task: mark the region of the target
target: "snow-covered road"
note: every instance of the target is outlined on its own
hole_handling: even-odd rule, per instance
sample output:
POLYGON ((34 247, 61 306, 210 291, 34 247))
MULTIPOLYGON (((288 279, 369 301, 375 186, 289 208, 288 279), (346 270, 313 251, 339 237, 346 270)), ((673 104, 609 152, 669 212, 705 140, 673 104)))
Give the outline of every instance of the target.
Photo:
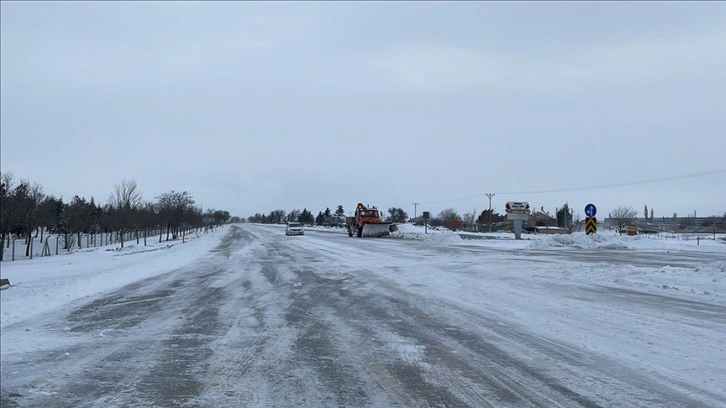
POLYGON ((229 227, 214 248, 191 262, 27 319, 2 326, 1 406, 6 407, 133 407, 154 406, 252 407, 329 406, 364 407, 526 407, 705 407, 726 406, 726 292, 726 252, 723 245, 711 250, 631 250, 619 245, 590 248, 561 247, 511 241, 503 245, 464 240, 441 242, 386 238, 380 239, 350 238, 341 231, 307 231, 303 237, 286 237, 279 226, 245 224, 229 227))

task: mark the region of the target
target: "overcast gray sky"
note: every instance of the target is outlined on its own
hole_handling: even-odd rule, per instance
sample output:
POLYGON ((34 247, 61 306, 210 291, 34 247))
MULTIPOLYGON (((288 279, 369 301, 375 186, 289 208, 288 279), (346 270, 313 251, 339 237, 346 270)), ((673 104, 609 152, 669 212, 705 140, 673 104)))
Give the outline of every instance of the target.
POLYGON ((360 200, 384 209, 401 206, 413 217, 413 202, 420 202, 418 213, 453 208, 461 213, 488 208, 485 192, 494 192, 493 205, 502 213, 505 200, 524 200, 550 211, 567 202, 584 218, 584 204, 596 203, 601 218, 618 205, 653 208, 655 216, 723 215, 726 205, 726 2, 399 2, 214 2, 1 2, 1 169, 43 185, 45 192, 69 199, 76 194, 104 202, 120 180, 133 177, 149 201, 168 190, 188 191, 206 208, 224 209, 242 217, 274 210, 310 209, 314 213, 341 205, 349 213, 360 200), (616 187, 577 189, 703 173, 711 175, 616 187))

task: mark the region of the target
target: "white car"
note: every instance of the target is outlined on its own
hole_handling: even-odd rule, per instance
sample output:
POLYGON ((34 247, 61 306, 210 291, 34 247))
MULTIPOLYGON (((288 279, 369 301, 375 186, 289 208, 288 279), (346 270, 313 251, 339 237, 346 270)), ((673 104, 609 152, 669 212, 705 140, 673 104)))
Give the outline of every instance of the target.
POLYGON ((285 234, 288 236, 295 235, 304 235, 304 229, 302 224, 294 222, 289 222, 291 223, 288 223, 285 230, 285 234))

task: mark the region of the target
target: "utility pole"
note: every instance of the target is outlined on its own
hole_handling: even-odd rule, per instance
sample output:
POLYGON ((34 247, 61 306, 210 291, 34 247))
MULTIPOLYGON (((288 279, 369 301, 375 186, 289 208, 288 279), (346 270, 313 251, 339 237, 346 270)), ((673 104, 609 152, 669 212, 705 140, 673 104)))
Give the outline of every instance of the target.
POLYGON ((414 207, 414 219, 416 218, 417 214, 417 206, 421 203, 417 202, 413 202, 412 204, 414 207))
POLYGON ((489 230, 490 234, 492 232, 491 217, 492 213, 491 200, 495 193, 486 193, 485 195, 488 197, 489 201, 489 209, 488 218, 489 230))

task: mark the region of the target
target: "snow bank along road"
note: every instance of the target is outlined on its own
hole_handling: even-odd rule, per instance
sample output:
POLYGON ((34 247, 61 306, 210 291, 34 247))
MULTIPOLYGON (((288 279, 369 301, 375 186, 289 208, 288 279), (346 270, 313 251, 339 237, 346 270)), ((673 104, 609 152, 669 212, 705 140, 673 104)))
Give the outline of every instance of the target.
MULTIPOLYGON (((200 407, 295 407, 299 406, 392 407, 707 407, 726 406, 724 334, 726 330, 726 308, 722 302, 680 297, 603 284, 605 269, 631 268, 633 253, 603 250, 589 251, 597 261, 573 260, 568 252, 540 251, 536 254, 459 245, 433 246, 407 240, 350 238, 345 235, 310 231, 300 237, 286 237, 278 226, 234 225, 214 250, 192 264, 48 314, 5 327, 4 342, 24 342, 24 335, 45 338, 36 350, 15 353, 11 344, 3 344, 1 407, 200 407)), ((662 253, 656 260, 660 263, 699 264, 693 257, 662 253)))

